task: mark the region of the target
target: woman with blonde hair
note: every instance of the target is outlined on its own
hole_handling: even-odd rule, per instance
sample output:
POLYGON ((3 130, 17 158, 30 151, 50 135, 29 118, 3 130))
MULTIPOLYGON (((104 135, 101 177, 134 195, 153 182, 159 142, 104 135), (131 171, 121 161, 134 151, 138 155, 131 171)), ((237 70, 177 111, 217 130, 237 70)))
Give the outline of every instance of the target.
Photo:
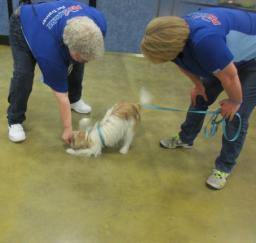
POLYGON ((154 63, 158 63, 167 62, 176 58, 178 54, 182 52, 189 35, 189 28, 187 24, 184 19, 178 17, 172 16, 164 16, 166 17, 161 17, 153 19, 148 25, 141 45, 141 49, 143 53, 148 59, 154 63))
MULTIPOLYGON (((215 167, 212 173, 206 182, 209 187, 216 189, 220 189, 225 186, 227 179, 231 172, 242 149, 245 139, 248 127, 248 120, 256 104, 256 24, 256 13, 224 8, 210 8, 198 11, 181 18, 172 16, 155 18, 147 26, 141 45, 141 49, 144 56, 154 63, 161 63, 171 61, 178 65, 181 70, 194 84, 191 94, 191 104, 188 110, 197 110, 206 111, 211 104, 215 101, 220 93, 224 90, 228 97, 220 102, 220 108, 222 116, 228 120, 228 129, 232 135, 237 129, 239 125, 237 119, 233 117, 237 111, 240 115, 242 120, 242 128, 239 136, 237 140, 233 142, 228 141, 224 136, 222 139, 222 146, 221 151, 215 162, 215 167)), ((159 144, 165 148, 191 148, 196 137, 202 127, 205 115, 191 113, 187 113, 185 122, 181 125, 181 129, 178 135, 170 138, 162 139, 159 144)))
POLYGON ((104 42, 103 38, 106 32, 106 22, 105 18, 101 12, 82 3, 70 0, 61 0, 37 4, 23 4, 12 16, 10 20, 10 43, 12 50, 14 62, 14 70, 10 85, 8 114, 9 132, 9 139, 14 142, 20 142, 26 139, 25 133, 22 124, 25 119, 25 114, 27 107, 27 103, 32 89, 35 65, 38 64, 43 76, 43 82, 51 88, 57 99, 64 130, 63 131, 62 138, 66 143, 70 143, 72 135, 71 109, 81 113, 89 113, 92 108, 81 99, 82 89, 82 83, 84 71, 84 64, 103 55, 104 49, 104 42))

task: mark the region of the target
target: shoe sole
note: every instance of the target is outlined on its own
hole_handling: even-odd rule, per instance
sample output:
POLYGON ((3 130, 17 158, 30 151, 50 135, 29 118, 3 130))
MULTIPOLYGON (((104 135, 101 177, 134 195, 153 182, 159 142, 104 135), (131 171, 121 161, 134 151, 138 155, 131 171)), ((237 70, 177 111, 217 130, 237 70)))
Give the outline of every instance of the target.
POLYGON ((82 114, 90 114, 91 112, 91 110, 87 112, 83 112, 73 108, 71 108, 71 110, 77 113, 82 114))
POLYGON ((224 186, 220 188, 217 188, 213 186, 210 184, 209 185, 206 181, 206 186, 210 189, 215 191, 220 190, 224 188, 224 186))
POLYGON ((183 146, 170 147, 167 147, 160 142, 159 144, 161 148, 168 149, 182 149, 182 148, 186 149, 190 149, 194 146, 187 145, 183 146))
POLYGON ((22 142, 26 140, 26 138, 22 139, 16 139, 10 136, 9 135, 9 139, 11 142, 18 143, 22 142))
POLYGON ((216 190, 220 190, 224 188, 227 182, 227 180, 225 184, 219 187, 213 185, 207 181, 205 182, 208 188, 216 190))

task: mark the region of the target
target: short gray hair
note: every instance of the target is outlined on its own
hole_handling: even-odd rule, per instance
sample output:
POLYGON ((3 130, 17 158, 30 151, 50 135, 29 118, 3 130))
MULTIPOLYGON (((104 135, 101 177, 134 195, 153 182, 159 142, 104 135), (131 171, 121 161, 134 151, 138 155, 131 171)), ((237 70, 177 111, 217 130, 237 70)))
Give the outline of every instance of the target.
POLYGON ((70 51, 75 51, 79 53, 84 60, 90 61, 98 58, 102 56, 104 52, 104 42, 103 35, 100 29, 94 22, 94 21, 87 17, 83 16, 75 17, 69 20, 66 25, 64 29, 63 38, 64 43, 66 44, 70 51))

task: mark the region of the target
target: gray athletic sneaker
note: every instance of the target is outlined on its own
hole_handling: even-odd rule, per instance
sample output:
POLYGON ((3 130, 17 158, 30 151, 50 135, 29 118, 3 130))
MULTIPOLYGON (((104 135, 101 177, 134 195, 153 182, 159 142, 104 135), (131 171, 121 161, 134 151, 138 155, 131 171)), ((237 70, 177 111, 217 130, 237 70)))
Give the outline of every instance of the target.
POLYGON ((225 185, 227 181, 227 177, 229 176, 229 173, 227 173, 220 171, 216 169, 215 170, 214 168, 212 173, 209 177, 206 182, 207 185, 214 189, 218 189, 216 190, 222 189, 225 185))
POLYGON ((192 148, 192 145, 186 144, 188 143, 183 143, 180 138, 179 135, 176 135, 176 136, 169 138, 161 139, 160 142, 160 146, 167 149, 169 149, 184 148, 188 149, 192 148))

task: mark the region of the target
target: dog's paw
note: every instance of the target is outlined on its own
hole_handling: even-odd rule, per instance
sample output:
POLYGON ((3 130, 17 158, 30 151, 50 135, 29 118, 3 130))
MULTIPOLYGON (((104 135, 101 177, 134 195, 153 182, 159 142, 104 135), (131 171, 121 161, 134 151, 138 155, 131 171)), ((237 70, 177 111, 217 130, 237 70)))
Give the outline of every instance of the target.
POLYGON ((98 157, 101 156, 101 152, 97 152, 99 153, 95 153, 93 154, 96 159, 98 157))
POLYGON ((122 154, 127 154, 129 149, 129 148, 124 147, 122 148, 118 151, 122 154))
POLYGON ((66 151, 68 154, 75 155, 76 153, 77 152, 73 149, 71 148, 67 148, 69 149, 66 149, 66 151))

